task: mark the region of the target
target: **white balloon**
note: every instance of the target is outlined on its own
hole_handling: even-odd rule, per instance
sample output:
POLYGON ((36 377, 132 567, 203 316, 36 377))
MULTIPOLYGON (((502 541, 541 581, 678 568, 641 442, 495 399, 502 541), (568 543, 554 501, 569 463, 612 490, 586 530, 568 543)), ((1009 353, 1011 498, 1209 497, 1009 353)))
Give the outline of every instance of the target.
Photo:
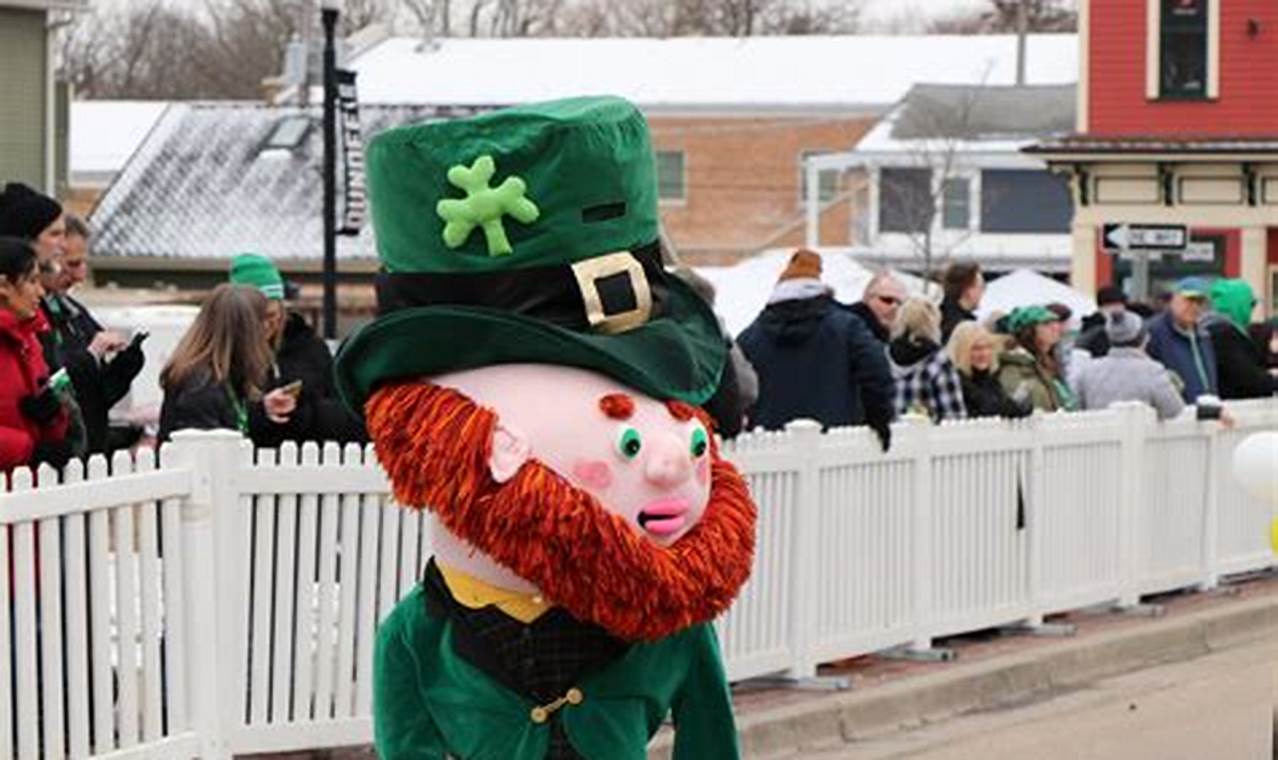
POLYGON ((1278 432, 1267 431, 1254 434, 1245 439, 1236 447, 1233 457, 1233 473, 1236 480, 1245 492, 1254 498, 1278 507, 1278 432))

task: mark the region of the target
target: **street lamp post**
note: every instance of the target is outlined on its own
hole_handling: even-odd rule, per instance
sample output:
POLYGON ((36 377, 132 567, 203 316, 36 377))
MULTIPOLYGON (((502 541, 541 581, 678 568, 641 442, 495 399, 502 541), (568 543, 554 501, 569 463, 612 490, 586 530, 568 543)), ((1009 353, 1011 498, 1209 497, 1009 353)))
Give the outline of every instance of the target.
POLYGON ((343 0, 323 0, 321 14, 324 31, 323 72, 324 95, 323 100, 323 230, 324 240, 323 263, 323 336, 329 340, 334 340, 337 335, 336 208, 336 108, 337 88, 335 31, 343 0))

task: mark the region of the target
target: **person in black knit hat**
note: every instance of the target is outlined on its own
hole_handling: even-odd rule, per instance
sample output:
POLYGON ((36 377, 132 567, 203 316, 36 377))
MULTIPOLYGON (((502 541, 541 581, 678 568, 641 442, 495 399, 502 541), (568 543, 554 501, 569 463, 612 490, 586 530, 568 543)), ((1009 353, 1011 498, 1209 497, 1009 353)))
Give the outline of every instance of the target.
MULTIPOLYGON (((39 331, 39 340, 49 372, 55 375, 65 367, 71 377, 75 397, 80 395, 84 374, 65 348, 55 294, 59 290, 61 261, 65 254, 66 236, 65 216, 60 203, 20 182, 9 182, 0 193, 0 236, 9 236, 29 242, 36 253, 37 268, 45 293, 41 300, 41 317, 50 329, 39 331)), ((68 439, 74 456, 84 455, 88 446, 83 414, 77 398, 67 397, 71 421, 68 439)))
MULTIPOLYGON (((57 201, 34 190, 23 183, 12 182, 5 185, 0 195, 0 235, 20 238, 32 241, 38 247, 51 245, 43 237, 49 240, 60 238, 65 234, 65 228, 60 225, 63 214, 62 207, 57 201)), ((37 250, 38 255, 43 251, 37 250)))
POLYGON ((1127 311, 1129 303, 1126 294, 1119 287, 1111 285, 1100 288, 1097 293, 1098 311, 1084 318, 1082 324, 1082 330, 1074 346, 1088 352, 1094 358, 1099 358, 1107 355, 1111 348, 1106 327, 1113 315, 1127 311))

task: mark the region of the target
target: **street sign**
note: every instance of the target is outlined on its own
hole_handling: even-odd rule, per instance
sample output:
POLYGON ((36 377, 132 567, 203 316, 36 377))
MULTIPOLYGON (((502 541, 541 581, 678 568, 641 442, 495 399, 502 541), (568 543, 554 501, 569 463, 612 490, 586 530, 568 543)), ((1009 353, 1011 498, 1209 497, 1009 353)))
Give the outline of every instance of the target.
POLYGON ((1216 247, 1214 243, 1209 240, 1191 241, 1181 253, 1181 260, 1187 262, 1194 262, 1211 263, 1215 261, 1216 255, 1216 247))
POLYGON ((338 82, 337 105, 344 170, 344 209, 337 228, 337 235, 359 236, 367 213, 367 200, 364 150, 356 85, 356 72, 339 68, 336 72, 338 82))
POLYGON ((1102 226, 1102 239, 1104 248, 1111 251, 1146 250, 1156 250, 1163 251, 1184 249, 1188 242, 1187 228, 1183 225, 1149 225, 1118 223, 1107 223, 1102 226))

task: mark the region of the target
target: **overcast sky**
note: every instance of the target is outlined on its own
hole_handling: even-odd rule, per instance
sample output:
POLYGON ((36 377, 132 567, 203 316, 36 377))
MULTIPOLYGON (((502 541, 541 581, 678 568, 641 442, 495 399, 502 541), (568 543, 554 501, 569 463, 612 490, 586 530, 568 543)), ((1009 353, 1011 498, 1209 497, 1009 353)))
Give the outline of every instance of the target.
MULTIPOLYGON (((989 4, 984 0, 862 0, 866 21, 879 22, 909 16, 921 15, 932 17, 960 8, 989 4)), ((91 4, 100 7, 113 7, 127 4, 130 0, 91 0, 91 4)), ((206 0, 169 0, 174 6, 197 7, 203 5, 206 0)), ((838 2, 841 0, 824 0, 828 2, 838 2)))

